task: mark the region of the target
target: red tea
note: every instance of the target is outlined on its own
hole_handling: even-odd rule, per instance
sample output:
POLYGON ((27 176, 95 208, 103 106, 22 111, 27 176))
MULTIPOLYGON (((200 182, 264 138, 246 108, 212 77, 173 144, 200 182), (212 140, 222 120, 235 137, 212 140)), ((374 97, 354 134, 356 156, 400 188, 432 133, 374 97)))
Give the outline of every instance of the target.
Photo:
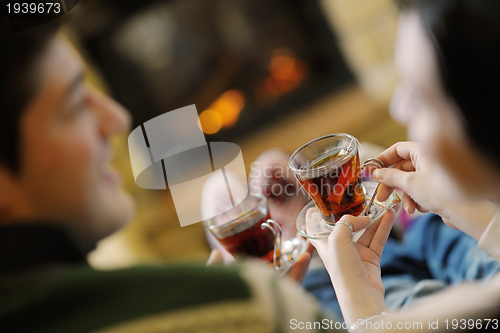
POLYGON ((275 242, 273 232, 267 227, 261 228, 262 223, 266 222, 271 217, 268 212, 263 218, 261 213, 257 211, 240 217, 241 221, 239 221, 216 231, 212 229, 214 233, 216 233, 219 240, 226 249, 237 258, 238 256, 245 255, 259 257, 264 260, 273 263, 274 247, 275 242))
POLYGON ((334 149, 325 156, 321 156, 304 168, 305 172, 302 178, 298 177, 300 183, 313 200, 323 216, 325 220, 333 223, 337 222, 343 215, 348 214, 357 216, 364 210, 365 204, 365 197, 361 180, 361 170, 358 152, 349 157, 344 149, 334 149), (330 166, 333 164, 341 163, 343 159, 348 159, 341 165, 330 166), (311 168, 310 172, 306 171, 311 168))

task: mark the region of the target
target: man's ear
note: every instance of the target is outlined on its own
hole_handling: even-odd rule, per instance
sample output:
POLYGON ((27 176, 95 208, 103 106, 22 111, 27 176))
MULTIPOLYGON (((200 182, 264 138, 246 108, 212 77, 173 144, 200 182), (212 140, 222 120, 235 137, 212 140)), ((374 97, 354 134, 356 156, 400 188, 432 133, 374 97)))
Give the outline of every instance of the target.
POLYGON ((15 210, 16 202, 19 198, 20 190, 19 183, 15 174, 9 168, 2 164, 0 164, 0 221, 8 218, 12 211, 15 210))

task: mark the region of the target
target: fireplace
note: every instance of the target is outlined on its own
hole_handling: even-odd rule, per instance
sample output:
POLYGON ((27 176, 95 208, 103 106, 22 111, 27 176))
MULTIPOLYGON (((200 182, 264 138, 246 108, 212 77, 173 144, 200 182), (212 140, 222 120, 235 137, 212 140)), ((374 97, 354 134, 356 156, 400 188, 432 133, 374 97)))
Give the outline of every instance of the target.
POLYGON ((76 15, 71 24, 77 36, 88 51, 92 60, 107 81, 115 98, 130 110, 134 119, 134 127, 158 115, 194 103, 200 115, 200 123, 209 141, 236 141, 262 126, 269 126, 326 93, 330 93, 353 81, 353 77, 339 51, 334 34, 326 23, 317 0, 191 0, 139 1, 108 0, 81 2, 77 8, 81 15, 76 15))

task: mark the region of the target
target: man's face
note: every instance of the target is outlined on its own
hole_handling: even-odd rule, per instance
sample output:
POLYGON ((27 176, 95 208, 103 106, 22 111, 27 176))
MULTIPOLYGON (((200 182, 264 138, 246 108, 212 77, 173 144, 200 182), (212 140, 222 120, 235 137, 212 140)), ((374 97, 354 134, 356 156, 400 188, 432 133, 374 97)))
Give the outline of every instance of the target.
POLYGON ((41 69, 41 81, 37 92, 22 116, 20 126, 21 143, 20 148, 21 156, 20 173, 16 176, 17 192, 22 203, 19 217, 65 221, 77 227, 88 241, 96 241, 110 234, 124 224, 130 217, 132 210, 132 203, 129 197, 121 188, 120 175, 109 166, 112 155, 109 139, 129 126, 129 117, 126 111, 117 103, 87 86, 84 82, 82 62, 64 40, 57 36, 51 44, 43 59, 41 69))
POLYGON ((444 91, 438 75, 438 67, 434 49, 421 23, 420 18, 416 12, 401 14, 395 50, 395 60, 400 80, 391 102, 391 114, 394 118, 407 126, 409 139, 423 144, 426 153, 430 155, 436 163, 433 167, 431 180, 438 194, 451 199, 468 197, 497 199, 499 178, 493 167, 473 146, 465 131, 464 126, 460 118, 460 112, 457 107, 444 91))

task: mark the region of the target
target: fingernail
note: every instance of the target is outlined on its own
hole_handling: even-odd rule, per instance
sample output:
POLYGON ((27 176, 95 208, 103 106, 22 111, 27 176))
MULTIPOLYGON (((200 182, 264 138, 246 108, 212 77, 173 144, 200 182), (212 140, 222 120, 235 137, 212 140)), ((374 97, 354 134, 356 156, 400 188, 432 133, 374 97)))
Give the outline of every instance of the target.
POLYGON ((380 177, 378 168, 377 171, 376 169, 373 173, 373 177, 375 178, 379 178, 380 177))

